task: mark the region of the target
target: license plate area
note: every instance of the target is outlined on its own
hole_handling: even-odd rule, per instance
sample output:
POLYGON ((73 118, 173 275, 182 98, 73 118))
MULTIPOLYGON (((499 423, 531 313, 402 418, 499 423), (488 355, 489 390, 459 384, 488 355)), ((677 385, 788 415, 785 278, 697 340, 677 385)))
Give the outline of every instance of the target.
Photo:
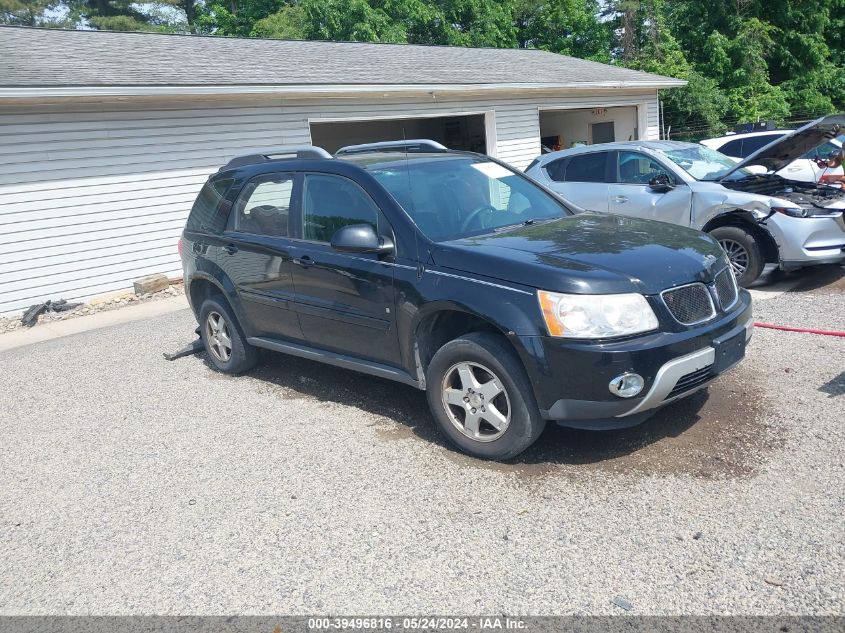
POLYGON ((713 372, 718 374, 728 370, 742 360, 745 356, 746 340, 746 336, 745 327, 741 331, 728 337, 713 340, 713 345, 715 352, 715 358, 713 366, 713 372))

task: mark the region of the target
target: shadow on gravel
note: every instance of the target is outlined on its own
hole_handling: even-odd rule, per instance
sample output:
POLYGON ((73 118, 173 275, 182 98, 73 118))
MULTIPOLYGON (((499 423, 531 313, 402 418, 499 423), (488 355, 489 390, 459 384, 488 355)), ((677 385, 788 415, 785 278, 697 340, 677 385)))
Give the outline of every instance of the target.
POLYGON ((828 394, 828 398, 845 395, 845 371, 836 376, 821 386, 818 390, 823 393, 828 394))
POLYGON ((437 431, 423 392, 388 381, 302 359, 267 353, 263 363, 248 375, 265 383, 270 393, 281 398, 305 398, 357 408, 386 419, 372 422, 384 440, 416 438, 442 446, 446 456, 460 465, 516 474, 520 477, 534 477, 562 471, 574 475, 596 471, 649 474, 684 474, 706 478, 737 477, 753 473, 768 452, 780 443, 773 431, 762 423, 760 391, 741 366, 718 380, 708 389, 666 407, 640 426, 616 431, 594 432, 562 428, 551 422, 536 444, 510 463, 485 462, 455 452, 437 431))
POLYGON ((820 290, 824 293, 845 291, 845 266, 837 264, 828 264, 808 267, 789 272, 784 272, 778 269, 774 269, 764 274, 751 287, 764 292, 769 290, 777 291, 781 284, 795 283, 795 285, 785 289, 785 293, 813 293, 820 290))

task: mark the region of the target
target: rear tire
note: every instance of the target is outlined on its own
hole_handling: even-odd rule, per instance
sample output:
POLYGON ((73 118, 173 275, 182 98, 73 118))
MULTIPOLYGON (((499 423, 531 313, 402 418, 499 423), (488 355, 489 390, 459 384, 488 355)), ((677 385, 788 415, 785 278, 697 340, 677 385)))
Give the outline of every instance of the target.
POLYGON ((235 375, 243 373, 251 369, 257 364, 259 357, 259 350, 248 343, 238 322, 225 300, 217 297, 209 297, 202 302, 199 312, 200 334, 210 361, 215 369, 223 373, 235 375))
POLYGON ((440 429, 454 446, 462 451, 478 458, 500 460, 512 458, 525 450, 538 439, 545 426, 545 421, 540 415, 530 382, 519 359, 511 348, 498 337, 487 333, 469 333, 447 343, 436 352, 426 372, 427 398, 432 413, 440 429))
POLYGON ((748 287, 760 276, 765 264, 760 245, 756 237, 751 231, 739 226, 724 226, 713 229, 708 233, 717 240, 725 251, 730 262, 739 285, 743 287, 748 287))

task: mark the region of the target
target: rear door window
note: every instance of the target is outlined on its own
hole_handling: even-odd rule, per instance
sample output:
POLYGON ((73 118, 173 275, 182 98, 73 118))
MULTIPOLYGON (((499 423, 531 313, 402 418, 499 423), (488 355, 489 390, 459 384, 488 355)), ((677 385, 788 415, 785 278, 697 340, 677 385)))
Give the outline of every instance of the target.
POLYGON ((779 134, 771 134, 744 138, 742 146, 742 157, 745 158, 749 156, 765 146, 784 136, 779 134))
POLYGON ((569 158, 569 162, 566 167, 565 178, 565 182, 595 182, 602 183, 607 182, 606 175, 606 169, 608 152, 596 152, 576 155, 569 158))
POLYGON ((235 206, 235 231, 273 237, 290 237, 290 220, 291 208, 294 203, 295 175, 287 173, 265 174, 255 178, 246 185, 235 206))
POLYGON ((566 167, 569 161, 569 158, 562 158, 551 162, 545 167, 547 173, 550 179, 557 182, 565 182, 566 167))

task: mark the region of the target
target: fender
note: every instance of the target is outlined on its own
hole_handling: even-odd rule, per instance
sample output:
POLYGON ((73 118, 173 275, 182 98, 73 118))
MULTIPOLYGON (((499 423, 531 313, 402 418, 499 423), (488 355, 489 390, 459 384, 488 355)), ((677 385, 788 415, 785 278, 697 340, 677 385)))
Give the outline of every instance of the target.
POLYGON ((194 306, 191 297, 191 286, 194 281, 201 280, 207 281, 217 288, 235 310, 240 311, 242 307, 239 296, 237 292, 234 284, 221 268, 207 260, 200 260, 201 263, 189 277, 188 285, 186 287, 186 294, 195 316, 200 306, 194 306))
POLYGON ((397 324, 402 357, 409 373, 423 380, 421 352, 418 345, 420 325, 428 318, 441 312, 459 312, 487 323, 509 339, 524 362, 525 354, 519 335, 544 335, 545 331, 535 293, 514 287, 508 292, 486 285, 493 283, 479 279, 454 275, 437 275, 436 271, 426 270, 415 290, 413 302, 406 301, 401 309, 396 311, 399 319, 397 324))

